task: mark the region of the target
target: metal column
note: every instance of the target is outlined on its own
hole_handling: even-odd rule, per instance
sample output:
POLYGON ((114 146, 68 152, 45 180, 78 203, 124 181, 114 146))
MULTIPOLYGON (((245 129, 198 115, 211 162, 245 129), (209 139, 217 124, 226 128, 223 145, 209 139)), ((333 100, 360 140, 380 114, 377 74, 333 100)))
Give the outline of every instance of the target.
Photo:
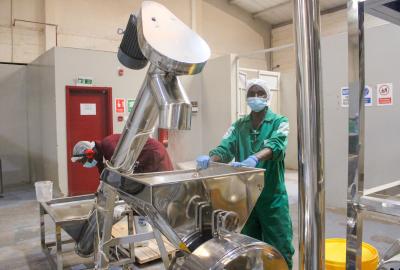
POLYGON ((2 169, 2 163, 0 158, 0 198, 4 196, 4 189, 3 184, 2 169))
POLYGON ((347 201, 347 235, 346 258, 346 269, 361 269, 362 220, 359 204, 359 198, 363 195, 364 183, 364 101, 363 94, 365 86, 364 59, 364 31, 363 27, 364 19, 364 2, 357 0, 348 0, 347 5, 348 31, 348 66, 349 100, 349 137, 348 160, 348 178, 347 201))
POLYGON ((296 53, 297 75, 297 96, 299 171, 299 269, 313 270, 318 269, 324 269, 324 259, 325 247, 324 243, 325 217, 324 163, 323 156, 323 136, 322 91, 320 49, 320 13, 318 0, 294 0, 294 18, 296 53))

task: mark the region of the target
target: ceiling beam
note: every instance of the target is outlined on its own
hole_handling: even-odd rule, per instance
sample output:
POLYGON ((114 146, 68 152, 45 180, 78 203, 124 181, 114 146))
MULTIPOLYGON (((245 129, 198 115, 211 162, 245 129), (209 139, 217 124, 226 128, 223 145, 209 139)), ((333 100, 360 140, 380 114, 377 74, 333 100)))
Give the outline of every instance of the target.
POLYGON ((261 16, 263 14, 269 11, 280 7, 285 6, 289 4, 291 4, 292 1, 290 0, 288 1, 286 1, 275 5, 264 9, 259 11, 252 14, 253 18, 257 18, 261 16))
POLYGON ((347 4, 343 4, 341 5, 327 9, 326 9, 322 11, 321 10, 321 15, 324 15, 332 13, 345 9, 347 9, 347 4))
MULTIPOLYGON (((342 10, 347 9, 347 4, 343 4, 338 6, 324 10, 321 11, 321 16, 336 12, 342 10)), ((289 20, 284 22, 272 25, 272 29, 278 28, 284 26, 292 24, 292 20, 289 20)))
POLYGON ((239 0, 228 0, 228 3, 233 5, 238 3, 239 2, 241 1, 239 0))

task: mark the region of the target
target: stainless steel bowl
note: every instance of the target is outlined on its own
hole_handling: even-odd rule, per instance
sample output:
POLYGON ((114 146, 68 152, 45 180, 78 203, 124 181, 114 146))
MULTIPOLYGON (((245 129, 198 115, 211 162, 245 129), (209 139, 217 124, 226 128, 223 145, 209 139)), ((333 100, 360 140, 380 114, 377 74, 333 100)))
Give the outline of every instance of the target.
POLYGON ((284 258, 274 247, 247 236, 239 234, 233 233, 232 234, 228 234, 223 237, 214 238, 201 245, 189 256, 182 258, 176 258, 170 268, 172 270, 185 270, 189 269, 194 270, 223 270, 273 270, 287 270, 288 267, 284 258))

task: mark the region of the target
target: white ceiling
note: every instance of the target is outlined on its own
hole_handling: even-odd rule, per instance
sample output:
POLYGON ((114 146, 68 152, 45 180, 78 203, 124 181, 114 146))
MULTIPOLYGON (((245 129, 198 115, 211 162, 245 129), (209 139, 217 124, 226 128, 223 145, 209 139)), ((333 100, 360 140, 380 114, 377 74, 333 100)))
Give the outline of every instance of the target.
MULTIPOLYGON (((276 25, 288 22, 292 19, 292 15, 293 9, 292 4, 293 0, 227 0, 230 4, 239 6, 241 8, 252 14, 254 18, 258 18, 267 22, 272 25, 276 25)), ((333 9, 337 7, 343 6, 348 1, 344 0, 320 0, 320 8, 322 12, 333 9)))

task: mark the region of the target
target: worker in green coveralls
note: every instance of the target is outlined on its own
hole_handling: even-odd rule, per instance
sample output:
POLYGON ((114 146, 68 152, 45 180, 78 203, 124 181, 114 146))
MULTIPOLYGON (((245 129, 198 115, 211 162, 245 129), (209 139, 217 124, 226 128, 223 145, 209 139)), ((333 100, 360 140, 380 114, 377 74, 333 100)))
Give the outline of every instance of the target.
POLYGON ((292 268, 292 257, 294 253, 292 242, 292 225, 289 213, 288 195, 286 191, 284 175, 285 171, 284 159, 288 139, 289 127, 288 119, 271 111, 269 107, 271 94, 266 82, 260 79, 248 80, 246 87, 247 93, 247 104, 252 109, 251 113, 233 123, 224 136, 219 146, 210 151, 209 155, 202 155, 197 158, 197 165, 199 169, 206 169, 209 165, 210 161, 228 163, 235 167, 245 166, 265 169, 264 182, 264 187, 250 216, 242 230, 242 233, 267 243, 278 249, 285 259, 290 269, 292 268))

